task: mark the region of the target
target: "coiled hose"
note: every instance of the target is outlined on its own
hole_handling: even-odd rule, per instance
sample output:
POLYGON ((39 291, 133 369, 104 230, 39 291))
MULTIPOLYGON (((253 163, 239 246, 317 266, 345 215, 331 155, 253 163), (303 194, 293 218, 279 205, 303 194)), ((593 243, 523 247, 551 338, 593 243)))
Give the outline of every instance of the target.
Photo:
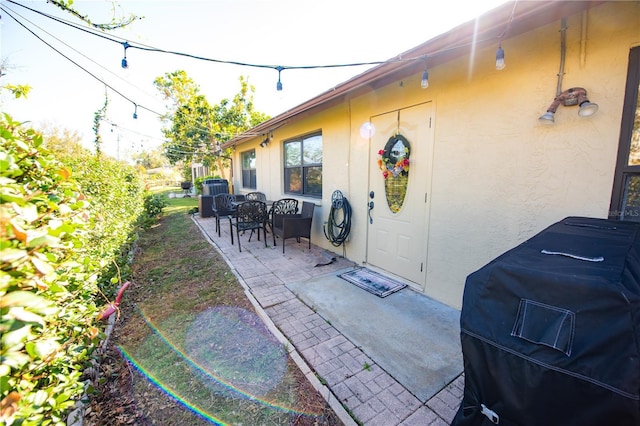
POLYGON ((352 210, 348 200, 344 197, 340 191, 336 190, 332 195, 332 203, 327 225, 323 230, 326 238, 330 241, 333 246, 337 247, 343 244, 347 239, 350 233, 352 210))

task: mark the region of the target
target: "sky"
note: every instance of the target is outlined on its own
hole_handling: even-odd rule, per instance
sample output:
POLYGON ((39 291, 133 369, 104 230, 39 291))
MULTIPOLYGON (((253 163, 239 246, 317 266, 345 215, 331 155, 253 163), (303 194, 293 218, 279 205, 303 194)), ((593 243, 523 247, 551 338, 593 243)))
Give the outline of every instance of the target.
POLYGON ((75 0, 72 7, 95 22, 109 22, 111 17, 134 16, 140 17, 126 28, 107 32, 84 31, 88 25, 45 1, 0 0, 0 54, 5 74, 0 79, 0 85, 25 84, 32 86, 28 98, 14 99, 5 91, 0 91, 0 109, 19 121, 29 121, 33 126, 77 131, 86 147, 93 148, 93 115, 104 105, 106 92, 109 102, 105 121, 100 125, 104 153, 125 161, 135 153, 156 148, 162 143, 160 115, 166 111, 166 103, 153 86, 154 79, 177 70, 185 70, 212 106, 232 97, 240 91, 239 77, 244 75, 255 89, 253 96, 255 109, 274 117, 371 68, 366 66, 287 70, 281 72, 282 91, 277 91, 278 72, 273 69, 215 62, 219 61, 272 66, 319 66, 384 61, 473 19, 502 4, 505 0, 479 0, 475 1, 395 0, 382 3, 369 0, 159 0, 139 1, 75 0), (127 48, 128 69, 121 68, 125 41, 137 46, 143 46, 210 59, 196 59, 174 54, 127 48), (74 27, 39 14, 35 11, 58 18, 74 27))

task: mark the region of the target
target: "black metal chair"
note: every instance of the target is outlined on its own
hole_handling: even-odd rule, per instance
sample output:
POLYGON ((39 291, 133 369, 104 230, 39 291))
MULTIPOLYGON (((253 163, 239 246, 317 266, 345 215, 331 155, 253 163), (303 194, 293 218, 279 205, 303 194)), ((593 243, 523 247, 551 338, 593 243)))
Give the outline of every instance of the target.
POLYGON ((302 207, 300 214, 274 215, 273 226, 272 230, 274 241, 274 247, 276 244, 276 236, 282 238, 283 255, 285 251, 285 239, 294 238, 300 243, 300 238, 307 238, 309 243, 309 249, 311 249, 311 228, 315 204, 310 202, 304 201, 302 207))
POLYGON ((270 223, 273 236, 273 243, 276 247, 276 237, 283 238, 283 254, 284 252, 284 240, 295 236, 298 241, 300 237, 305 237, 310 239, 310 221, 313 215, 313 211, 315 204, 307 202, 303 202, 303 212, 298 214, 297 200, 293 199, 282 199, 273 203, 271 219, 270 223), (296 220, 286 223, 284 222, 293 219, 303 219, 303 215, 305 220, 296 220), (306 229, 308 224, 309 230, 306 229))
POLYGON ((231 221, 230 229, 232 246, 234 244, 233 233, 233 228, 236 227, 236 234, 240 253, 241 251, 240 233, 248 230, 252 231, 249 237, 250 242, 254 230, 257 230, 258 240, 260 242, 260 229, 262 229, 265 243, 265 247, 267 247, 266 233, 267 215, 266 203, 261 201, 252 200, 250 201, 245 201, 237 204, 234 216, 235 221, 231 221))
MULTIPOLYGON (((268 212, 268 222, 269 228, 273 229, 274 224, 274 213, 279 216, 293 214, 297 214, 298 210, 298 200, 291 198, 285 198, 273 202, 268 212)), ((280 224, 281 219, 279 217, 275 219, 278 223, 278 226, 282 226, 280 224)))
POLYGON ((216 222, 216 230, 220 238, 221 233, 220 226, 220 218, 227 217, 231 224, 231 218, 235 212, 235 196, 231 194, 221 193, 214 196, 214 202, 212 207, 216 222))
POLYGON ((267 199, 265 194, 261 192, 250 192, 245 195, 245 199, 248 200, 254 200, 266 202, 268 200, 267 199))

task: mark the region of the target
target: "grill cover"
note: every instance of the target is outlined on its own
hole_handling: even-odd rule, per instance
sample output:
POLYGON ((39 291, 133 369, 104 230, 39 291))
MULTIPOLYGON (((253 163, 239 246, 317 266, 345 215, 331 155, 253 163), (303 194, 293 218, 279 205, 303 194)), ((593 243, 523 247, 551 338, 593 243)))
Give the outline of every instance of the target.
POLYGON ((466 278, 460 321, 465 383, 463 400, 452 425, 489 425, 493 423, 525 425, 640 425, 640 224, 582 217, 568 217, 549 227, 527 241, 500 256, 466 278))

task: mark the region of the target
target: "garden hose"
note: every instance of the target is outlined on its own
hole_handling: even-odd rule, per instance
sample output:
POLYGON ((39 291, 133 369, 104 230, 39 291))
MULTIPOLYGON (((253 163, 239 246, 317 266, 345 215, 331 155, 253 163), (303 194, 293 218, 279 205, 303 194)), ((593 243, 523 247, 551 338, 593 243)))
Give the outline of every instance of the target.
POLYGON ((331 208, 327 224, 327 226, 323 228, 325 236, 331 243, 333 246, 338 247, 346 241, 350 232, 352 210, 348 201, 338 189, 332 193, 332 201, 331 208), (341 218, 340 222, 337 221, 341 218))

